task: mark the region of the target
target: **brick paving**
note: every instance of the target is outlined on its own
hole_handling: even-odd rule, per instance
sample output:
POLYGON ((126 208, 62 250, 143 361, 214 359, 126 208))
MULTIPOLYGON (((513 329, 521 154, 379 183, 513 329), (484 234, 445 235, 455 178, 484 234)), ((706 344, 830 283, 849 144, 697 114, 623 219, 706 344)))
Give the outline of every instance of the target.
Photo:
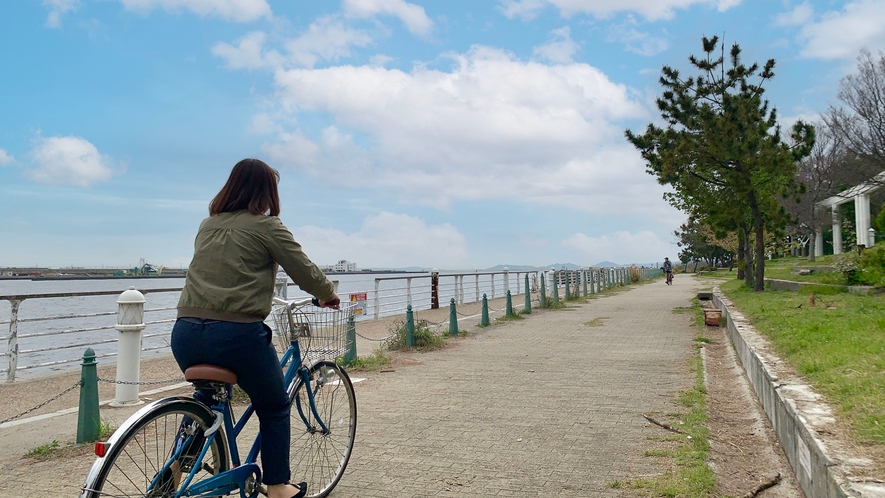
MULTIPOLYGON (((688 306, 697 289, 694 279, 682 276, 671 288, 659 281, 634 287, 562 310, 537 312, 523 320, 505 322, 483 329, 476 327, 479 317, 459 318, 460 328, 471 334, 451 341, 452 345, 440 351, 399 355, 395 371, 353 374, 366 379, 356 384, 359 416, 356 445, 348 470, 332 497, 560 496, 583 497, 631 496, 628 492, 609 487, 609 483, 658 473, 653 460, 642 455, 650 444, 647 437, 663 435, 660 428, 648 424, 641 414, 672 412, 675 392, 691 387, 693 376, 685 362, 693 353, 690 315, 671 313, 674 308, 688 306)), ((76 431, 76 415, 67 415, 0 430, 0 475, 0 497, 74 496, 93 459, 87 451, 73 450, 69 456, 42 462, 21 458, 26 451, 55 439, 63 443, 72 440, 76 431)), ((357 330, 368 337, 383 337, 387 332, 378 324, 357 330)), ((122 420, 132 411, 103 409, 102 416, 122 420)), ((448 310, 422 314, 431 321, 444 321, 448 310)), ((36 387, 17 388, 19 394, 32 390, 29 400, 39 401, 36 387)), ((361 340, 360 355, 365 355, 374 342, 361 340)))

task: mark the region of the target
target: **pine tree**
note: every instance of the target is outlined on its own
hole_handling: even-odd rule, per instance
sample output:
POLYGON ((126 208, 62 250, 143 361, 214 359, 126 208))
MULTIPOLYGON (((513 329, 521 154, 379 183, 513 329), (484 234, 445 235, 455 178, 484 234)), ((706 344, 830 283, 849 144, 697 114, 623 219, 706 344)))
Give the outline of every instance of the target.
POLYGON ((764 289, 765 230, 780 231, 789 220, 777 198, 798 195, 799 188, 795 181, 797 161, 809 154, 814 142, 814 127, 799 121, 793 126, 789 144, 783 141, 776 111, 762 96, 764 83, 774 76, 775 60, 769 59, 761 70, 756 62, 748 67, 741 62, 741 48, 736 44, 731 47, 727 68, 724 53, 714 59, 719 43, 718 37, 703 38, 704 58, 689 57, 690 63, 700 74, 684 79, 677 70, 665 66, 659 81, 664 90, 656 105, 668 127, 662 128, 650 123, 642 136, 627 130, 626 137, 641 153, 647 164, 647 173, 657 176, 659 183, 674 187, 665 197, 671 204, 716 229, 736 232, 748 242, 754 240, 754 272, 748 271, 747 280, 758 291, 764 289))

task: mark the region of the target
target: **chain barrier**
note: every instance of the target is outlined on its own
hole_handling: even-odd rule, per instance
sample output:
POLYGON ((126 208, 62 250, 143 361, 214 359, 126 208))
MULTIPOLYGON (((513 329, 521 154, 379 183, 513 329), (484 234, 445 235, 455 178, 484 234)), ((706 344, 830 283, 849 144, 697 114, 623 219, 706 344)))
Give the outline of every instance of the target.
POLYGON ((4 424, 10 421, 15 420, 24 416, 41 408, 58 399, 69 392, 76 388, 81 386, 81 381, 78 382, 54 396, 40 404, 23 412, 0 421, 0 425, 4 424))
POLYGON ((180 382, 185 380, 184 376, 176 378, 166 380, 156 381, 122 381, 99 378, 97 380, 100 382, 115 384, 130 385, 153 385, 166 384, 176 382, 180 382))
POLYGON ((385 341, 396 335, 395 333, 383 338, 377 339, 364 336, 362 334, 356 333, 357 336, 363 339, 371 341, 376 341, 378 342, 385 341))

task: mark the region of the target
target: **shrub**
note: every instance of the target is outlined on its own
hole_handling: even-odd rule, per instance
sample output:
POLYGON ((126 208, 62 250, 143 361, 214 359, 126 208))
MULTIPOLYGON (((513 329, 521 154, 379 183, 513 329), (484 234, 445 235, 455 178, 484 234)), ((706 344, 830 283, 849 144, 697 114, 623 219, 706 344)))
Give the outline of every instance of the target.
POLYGON ((863 251, 857 261, 857 266, 855 274, 855 278, 859 283, 881 287, 885 287, 885 241, 863 251))
MULTIPOLYGON (((433 332, 430 327, 430 322, 423 320, 416 320, 414 336, 415 340, 415 348, 419 350, 430 350, 442 348, 445 344, 445 338, 442 336, 433 332)), ((409 349, 406 345, 406 323, 404 319, 400 319, 393 324, 391 328, 392 335, 384 342, 385 347, 391 350, 405 350, 409 349)))
POLYGON ((851 285, 858 284, 859 256, 853 251, 849 251, 835 256, 832 265, 836 271, 842 274, 847 284, 851 285))
POLYGON ((630 281, 633 283, 638 283, 640 280, 641 274, 640 269, 635 266, 631 266, 630 268, 629 266, 630 281))

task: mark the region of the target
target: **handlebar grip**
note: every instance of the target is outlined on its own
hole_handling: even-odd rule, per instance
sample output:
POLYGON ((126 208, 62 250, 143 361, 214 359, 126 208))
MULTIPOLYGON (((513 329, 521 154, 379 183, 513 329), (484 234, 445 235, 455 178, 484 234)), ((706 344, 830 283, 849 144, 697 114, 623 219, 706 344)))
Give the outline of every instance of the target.
POLYGON ((312 306, 313 305, 317 307, 320 307, 320 303, 318 299, 315 297, 311 299, 312 306))

